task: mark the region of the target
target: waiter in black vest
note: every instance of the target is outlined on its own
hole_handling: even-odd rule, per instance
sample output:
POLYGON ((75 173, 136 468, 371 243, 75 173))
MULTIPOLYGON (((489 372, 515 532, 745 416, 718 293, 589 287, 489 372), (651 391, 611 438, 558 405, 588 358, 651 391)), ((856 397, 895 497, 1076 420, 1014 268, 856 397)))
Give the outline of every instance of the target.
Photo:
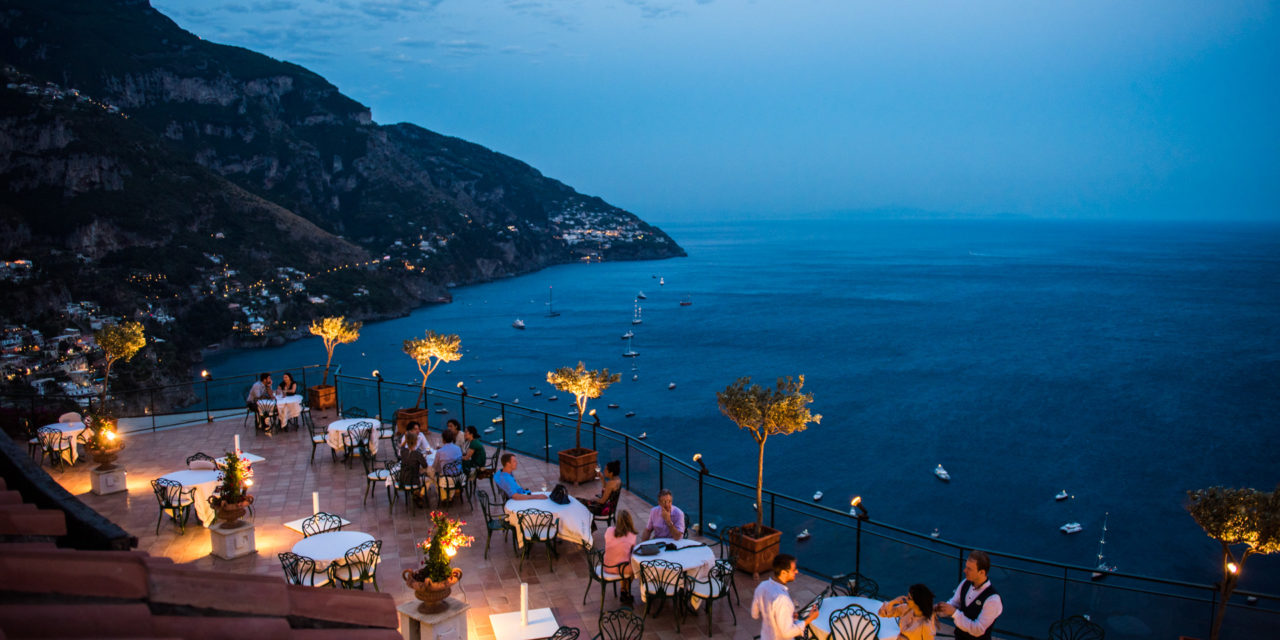
POLYGON ((942 616, 951 616, 956 630, 956 640, 982 639, 990 640, 992 626, 1003 610, 1001 599, 997 591, 988 578, 990 563, 989 555, 980 550, 974 550, 969 555, 964 568, 965 579, 957 588, 953 596, 948 602, 940 603, 935 606, 935 614, 942 616))

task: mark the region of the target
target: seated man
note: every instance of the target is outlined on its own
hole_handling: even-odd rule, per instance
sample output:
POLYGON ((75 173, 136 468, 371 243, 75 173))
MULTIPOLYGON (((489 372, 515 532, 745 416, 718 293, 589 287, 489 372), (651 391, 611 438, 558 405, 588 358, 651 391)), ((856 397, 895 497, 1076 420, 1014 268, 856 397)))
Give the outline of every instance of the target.
POLYGON ((658 505, 651 510, 646 528, 642 534, 641 541, 657 538, 669 538, 675 540, 681 540, 685 531, 685 516, 681 510, 673 506, 673 497, 671 491, 663 488, 658 495, 658 505))
POLYGON ((431 471, 431 476, 436 479, 438 499, 442 501, 450 499, 452 492, 460 486, 456 479, 446 480, 445 469, 453 463, 461 463, 463 455, 461 448, 456 445, 451 438, 451 433, 447 431, 442 436, 443 442, 438 450, 431 471))
POLYGON ((421 432, 421 425, 416 421, 411 421, 406 426, 406 431, 400 440, 400 446, 404 447, 406 442, 410 441, 410 433, 414 434, 419 437, 415 438, 417 444, 412 449, 419 452, 425 457, 430 454, 430 447, 425 436, 421 432))
POLYGON ((270 373, 262 373, 259 377, 259 381, 253 384, 245 402, 251 405, 255 403, 259 400, 273 397, 272 386, 272 379, 270 373))
POLYGON ((498 489, 505 494, 506 499, 524 500, 545 499, 545 494, 534 494, 520 486, 513 475, 518 465, 518 460, 514 453, 507 452, 500 457, 501 470, 494 475, 494 482, 498 489))

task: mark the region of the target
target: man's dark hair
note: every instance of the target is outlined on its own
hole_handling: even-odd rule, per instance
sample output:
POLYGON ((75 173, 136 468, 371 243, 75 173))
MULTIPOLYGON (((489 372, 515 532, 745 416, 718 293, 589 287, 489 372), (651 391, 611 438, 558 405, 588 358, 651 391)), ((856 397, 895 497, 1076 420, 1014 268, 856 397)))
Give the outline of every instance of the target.
POLYGON ((421 427, 420 423, 416 421, 411 421, 407 423, 405 428, 407 432, 414 429, 420 429, 421 427))
POLYGON ((606 468, 610 474, 615 477, 620 476, 621 467, 620 462, 616 460, 612 460, 606 464, 606 468))
POLYGON ((451 419, 447 420, 446 426, 453 426, 455 430, 461 431, 461 425, 459 421, 451 418, 451 419))
POLYGON ((505 467, 509 460, 515 457, 515 453, 507 452, 500 457, 500 462, 501 466, 505 467))
POLYGON ((264 382, 268 379, 270 378, 271 374, 268 372, 264 372, 259 375, 259 380, 260 382, 264 382))
POLYGON ((968 556, 968 559, 974 560, 977 569, 985 573, 989 572, 990 566, 990 559, 987 553, 981 550, 972 550, 968 556))
POLYGON ((660 499, 665 496, 669 496, 673 497, 672 492, 668 489, 664 488, 659 491, 657 498, 660 499))
POLYGON ((780 576, 782 572, 792 569, 796 561, 794 556, 787 554, 777 554, 772 563, 773 576, 776 578, 780 576))

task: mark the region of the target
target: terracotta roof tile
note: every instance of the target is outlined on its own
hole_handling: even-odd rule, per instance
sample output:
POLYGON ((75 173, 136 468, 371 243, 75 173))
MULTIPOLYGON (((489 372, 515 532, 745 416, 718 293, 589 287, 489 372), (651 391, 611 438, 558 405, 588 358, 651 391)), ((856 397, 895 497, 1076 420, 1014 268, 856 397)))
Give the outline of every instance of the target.
POLYGON ((136 552, 104 552, 57 549, 34 550, 30 549, 15 549, 10 545, 0 545, 0 574, 8 577, 9 590, 21 592, 134 599, 144 600, 148 594, 147 569, 143 561, 144 555, 136 552))
POLYGON ((4 629, 6 634, 14 637, 57 638, 61 637, 128 638, 149 637, 153 635, 152 617, 146 604, 91 604, 85 603, 29 604, 0 605, 0 628, 4 629))

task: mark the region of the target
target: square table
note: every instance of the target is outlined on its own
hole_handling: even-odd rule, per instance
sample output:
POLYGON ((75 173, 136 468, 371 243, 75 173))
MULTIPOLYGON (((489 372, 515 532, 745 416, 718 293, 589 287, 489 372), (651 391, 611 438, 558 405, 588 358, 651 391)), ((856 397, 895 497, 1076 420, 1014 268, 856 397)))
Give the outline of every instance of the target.
MULTIPOLYGON (((304 521, 313 516, 305 516, 307 517, 300 518, 296 520, 284 523, 285 527, 298 533, 303 535, 302 525, 304 521)), ((344 527, 348 526, 352 523, 339 515, 341 526, 344 527)))
POLYGON ((504 640, 530 640, 551 637, 559 627, 551 608, 528 609, 528 625, 521 625, 521 612, 517 610, 512 612, 496 614, 490 614, 490 619, 494 632, 495 637, 504 640))

